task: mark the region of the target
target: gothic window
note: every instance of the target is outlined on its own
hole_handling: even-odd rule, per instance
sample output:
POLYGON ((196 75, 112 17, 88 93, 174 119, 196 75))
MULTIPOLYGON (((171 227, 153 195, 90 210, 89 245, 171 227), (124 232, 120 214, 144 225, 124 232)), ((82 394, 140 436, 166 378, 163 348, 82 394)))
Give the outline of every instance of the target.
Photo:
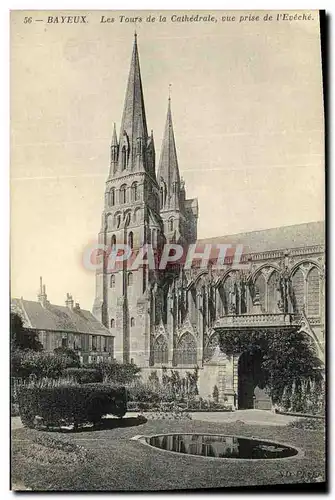
POLYGON ((167 342, 164 336, 162 335, 161 335, 155 340, 154 345, 154 364, 167 364, 168 362, 168 347, 167 342))
POLYGON ((132 250, 133 248, 133 232, 131 231, 128 235, 128 245, 132 250))
POLYGON ((266 294, 266 284, 265 279, 262 273, 259 273, 255 282, 255 294, 258 293, 260 305, 261 305, 261 310, 265 312, 266 308, 265 306, 266 294))
POLYGON ((137 201, 138 199, 138 183, 136 182, 134 182, 131 187, 132 201, 137 201))
POLYGON ((268 281, 267 290, 267 312, 270 313, 274 313, 279 312, 278 305, 279 297, 278 284, 279 276, 277 272, 273 271, 268 281))
POLYGON ((301 312, 305 302, 304 294, 305 294, 304 290, 305 282, 303 273, 301 269, 297 269, 293 275, 292 278, 292 283, 294 302, 294 312, 301 312))
POLYGON ((116 236, 114 233, 111 238, 111 247, 112 247, 116 245, 116 236))
POLYGON ((313 267, 310 271, 307 278, 307 316, 318 316, 320 313, 320 287, 319 272, 317 268, 313 267))
POLYGON ((115 320, 113 317, 111 320, 111 328, 115 328, 115 320))
POLYGON ((133 316, 131 319, 131 327, 134 327, 135 325, 135 319, 133 316))
POLYGON ((122 170, 125 170, 127 165, 127 151, 125 146, 124 145, 122 149, 121 160, 121 164, 122 170))
POLYGON ((120 188, 120 202, 121 204, 125 204, 126 202, 126 186, 124 183, 120 188))
POLYGON ((111 288, 115 288, 115 274, 112 274, 110 280, 110 284, 111 288))
POLYGON ((118 213, 116 215, 115 213, 114 220, 114 224, 116 228, 119 228, 121 224, 121 215, 122 214, 118 213))
POLYGON ((129 272, 127 276, 127 282, 128 286, 132 286, 133 282, 133 273, 131 272, 129 272))
POLYGON ((172 218, 170 218, 168 222, 168 229, 169 231, 173 231, 174 227, 174 219, 172 218))
POLYGON ((115 189, 113 188, 111 188, 109 195, 109 202, 110 206, 114 206, 115 204, 115 189))
POLYGON ((197 361, 197 348, 195 340, 193 336, 188 332, 181 337, 176 352, 176 361, 177 365, 185 366, 190 365, 196 365, 197 361))

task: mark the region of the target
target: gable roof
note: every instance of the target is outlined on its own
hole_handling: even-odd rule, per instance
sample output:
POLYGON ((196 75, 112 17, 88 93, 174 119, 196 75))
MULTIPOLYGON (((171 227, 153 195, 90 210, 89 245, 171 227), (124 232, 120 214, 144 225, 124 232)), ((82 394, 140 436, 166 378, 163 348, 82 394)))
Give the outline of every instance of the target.
POLYGON ((243 254, 280 250, 308 247, 325 244, 325 221, 319 221, 313 222, 281 227, 236 234, 198 240, 198 245, 204 245, 208 243, 215 244, 219 243, 224 244, 230 244, 234 247, 239 244, 243 244, 243 254))
POLYGON ((14 298, 12 301, 12 310, 21 315, 25 327, 41 330, 64 331, 76 333, 81 333, 112 336, 111 332, 93 316, 91 312, 83 309, 71 309, 65 306, 61 306, 50 304, 44 307, 38 302, 14 298))

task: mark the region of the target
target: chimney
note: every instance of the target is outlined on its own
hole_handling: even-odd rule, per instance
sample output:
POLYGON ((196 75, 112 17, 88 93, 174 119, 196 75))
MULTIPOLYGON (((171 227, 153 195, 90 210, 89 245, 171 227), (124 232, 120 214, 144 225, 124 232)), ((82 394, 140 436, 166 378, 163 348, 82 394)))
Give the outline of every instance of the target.
POLYGON ((73 308, 77 311, 80 311, 80 306, 78 302, 75 303, 75 308, 73 308))
POLYGON ((67 292, 65 304, 69 309, 73 310, 74 302, 72 297, 73 296, 68 293, 67 292))
POLYGON ((43 283, 42 277, 40 277, 40 289, 38 295, 38 301, 43 307, 47 307, 47 306, 49 303, 48 299, 47 301, 46 287, 43 283))

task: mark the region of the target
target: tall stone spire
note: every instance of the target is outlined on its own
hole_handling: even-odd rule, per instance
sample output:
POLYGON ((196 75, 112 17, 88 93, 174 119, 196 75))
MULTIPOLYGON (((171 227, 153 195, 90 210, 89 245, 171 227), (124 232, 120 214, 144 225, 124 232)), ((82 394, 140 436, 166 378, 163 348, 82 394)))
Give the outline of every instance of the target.
POLYGON ((148 137, 142 85, 140 70, 139 57, 137 43, 137 35, 135 34, 133 49, 129 75, 125 98, 124 107, 120 132, 120 144, 126 142, 129 149, 127 150, 128 156, 128 162, 133 166, 136 153, 138 149, 138 139, 141 139, 140 144, 146 146, 148 137))
POLYGON ((169 96, 168 103, 167 117, 164 134, 158 171, 157 179, 162 191, 161 202, 163 198, 163 203, 161 203, 161 209, 179 209, 180 177, 175 142, 172 120, 171 105, 171 99, 169 96))

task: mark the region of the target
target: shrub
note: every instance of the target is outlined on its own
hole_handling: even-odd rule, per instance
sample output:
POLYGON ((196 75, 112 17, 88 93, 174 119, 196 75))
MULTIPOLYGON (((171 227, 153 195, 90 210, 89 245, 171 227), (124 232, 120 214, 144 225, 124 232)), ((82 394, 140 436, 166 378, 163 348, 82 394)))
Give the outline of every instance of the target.
POLYGON ((104 415, 111 413, 121 418, 126 412, 126 392, 124 387, 113 388, 111 385, 95 383, 96 384, 63 384, 51 386, 39 384, 22 386, 18 392, 18 396, 21 419, 24 425, 30 427, 34 427, 35 416, 41 417, 43 425, 52 426, 68 425, 74 424, 76 428, 79 424, 92 423, 97 424, 104 415))
POLYGON ((38 379, 46 377, 52 379, 56 379, 62 376, 64 369, 72 365, 72 360, 66 356, 43 352, 37 352, 30 350, 18 350, 13 351, 11 359, 12 363, 12 376, 24 379, 31 377, 38 379))
POLYGON ((141 369, 137 365, 133 364, 122 364, 114 361, 110 363, 108 362, 102 362, 94 364, 87 365, 86 368, 93 368, 99 370, 103 377, 103 381, 115 384, 122 384, 122 385, 131 383, 138 379, 139 373, 141 369))
POLYGON ((72 349, 67 347, 58 347, 54 349, 54 353, 57 355, 61 355, 66 356, 72 360, 71 366, 74 367, 80 367, 80 358, 78 354, 72 349))
POLYGON ((156 391, 152 389, 150 385, 137 381, 127 387, 127 393, 129 401, 133 401, 141 403, 160 403, 161 398, 160 394, 156 391))
POLYGON ((103 379, 101 371, 96 369, 82 368, 68 368, 64 370, 64 375, 77 382, 80 384, 92 383, 96 383, 103 382, 103 379))

